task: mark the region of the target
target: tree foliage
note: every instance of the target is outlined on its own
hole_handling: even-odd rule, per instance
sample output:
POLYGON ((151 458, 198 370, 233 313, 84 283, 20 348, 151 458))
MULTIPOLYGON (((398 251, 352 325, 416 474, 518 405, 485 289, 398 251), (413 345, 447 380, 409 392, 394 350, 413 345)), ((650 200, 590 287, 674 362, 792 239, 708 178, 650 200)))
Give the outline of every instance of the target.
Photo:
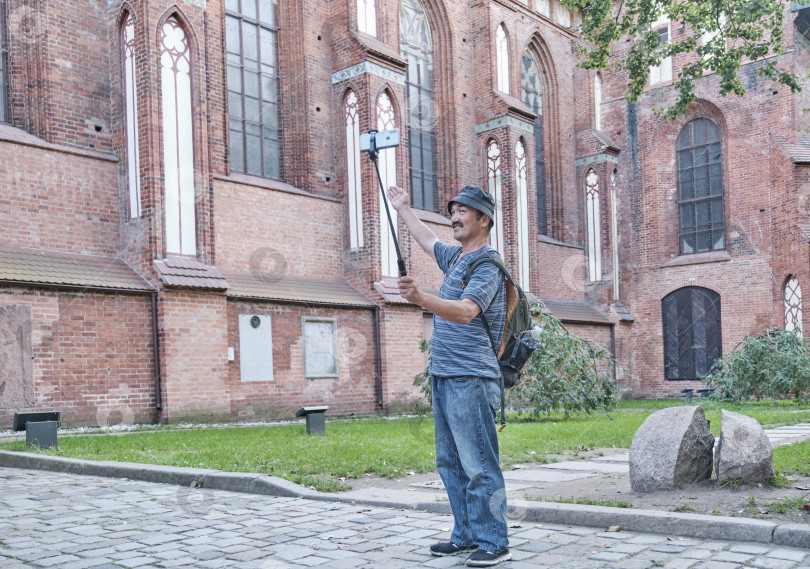
POLYGON ((662 113, 665 118, 674 118, 685 113, 689 104, 695 100, 694 81, 709 71, 716 73, 721 96, 731 93, 742 96, 746 91, 740 73, 742 64, 747 61, 758 61, 759 75, 785 85, 795 92, 801 89, 799 81, 793 72, 779 65, 778 56, 785 52, 784 21, 785 2, 781 0, 617 0, 562 0, 569 8, 583 11, 581 33, 589 46, 580 50, 581 64, 585 69, 605 69, 615 66, 626 71, 629 78, 627 97, 631 102, 637 102, 648 80, 650 67, 659 65, 666 57, 694 53, 673 81, 678 94, 676 102, 662 113), (679 34, 677 40, 660 45, 658 32, 653 25, 661 15, 667 15, 675 27, 682 26, 693 33, 679 34), (617 43, 626 38, 633 42, 625 58, 615 58, 614 53, 617 43))
POLYGON ((720 399, 735 401, 742 401, 752 399, 780 399, 788 397, 794 398, 799 402, 806 402, 810 396, 810 348, 798 333, 775 329, 759 335, 746 337, 737 347, 715 363, 709 375, 702 381, 715 389, 713 396, 720 399))
MULTIPOLYGON (((615 406, 617 391, 613 378, 614 360, 611 354, 605 347, 570 333, 558 319, 543 309, 541 304, 535 301, 531 305, 536 334, 540 344, 524 367, 520 378, 509 394, 510 402, 522 408, 528 408, 533 415, 547 414, 556 411, 563 411, 567 414, 578 411, 589 412, 600 410, 608 411, 615 406)), ((430 366, 414 378, 414 384, 431 400, 430 366)), ((423 340, 420 346, 423 351, 429 352, 429 344, 423 340)))

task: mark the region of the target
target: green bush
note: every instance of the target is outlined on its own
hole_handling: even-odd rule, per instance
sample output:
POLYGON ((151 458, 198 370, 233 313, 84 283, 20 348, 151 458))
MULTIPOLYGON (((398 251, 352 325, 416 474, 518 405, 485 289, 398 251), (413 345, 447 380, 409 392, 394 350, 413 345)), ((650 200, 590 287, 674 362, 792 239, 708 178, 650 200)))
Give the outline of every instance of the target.
MULTIPOLYGON (((614 359, 606 348, 591 341, 571 334, 557 318, 545 311, 539 302, 532 301, 532 313, 540 344, 524 367, 521 377, 509 394, 510 402, 522 408, 528 408, 533 415, 547 414, 556 411, 563 411, 566 415, 578 411, 590 412, 598 410, 610 411, 616 404, 617 390, 613 377, 614 359)), ((429 367, 415 377, 414 383, 431 401, 431 387, 429 367)), ((429 353, 429 344, 423 340, 420 344, 421 350, 429 353)))
POLYGON ((732 401, 793 398, 798 402, 806 402, 810 393, 810 350, 807 344, 798 333, 777 329, 773 329, 758 335, 747 336, 738 346, 715 363, 711 371, 702 381, 714 389, 713 398, 732 401))

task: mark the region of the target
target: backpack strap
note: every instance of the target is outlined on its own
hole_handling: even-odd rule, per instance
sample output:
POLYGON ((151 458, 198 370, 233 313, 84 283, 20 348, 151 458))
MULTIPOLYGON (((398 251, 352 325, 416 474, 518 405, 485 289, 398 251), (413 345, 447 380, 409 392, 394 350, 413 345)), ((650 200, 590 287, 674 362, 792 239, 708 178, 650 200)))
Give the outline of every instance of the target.
MULTIPOLYGON (((509 290, 509 283, 517 290, 518 290, 509 272, 500 256, 488 250, 485 254, 480 255, 470 263, 467 267, 465 275, 462 279, 462 287, 466 288, 475 268, 482 263, 487 262, 491 262, 495 264, 504 275, 507 281, 507 298, 509 290)), ((492 341, 491 331, 482 309, 480 316, 497 361, 500 362, 500 357, 504 343, 502 342, 500 351, 492 341)), ((503 372, 499 367, 500 374, 501 406, 501 427, 499 432, 505 428, 505 390, 503 372)), ((510 318, 508 297, 507 299, 507 312, 505 315, 504 333, 506 333, 506 324, 510 318)))

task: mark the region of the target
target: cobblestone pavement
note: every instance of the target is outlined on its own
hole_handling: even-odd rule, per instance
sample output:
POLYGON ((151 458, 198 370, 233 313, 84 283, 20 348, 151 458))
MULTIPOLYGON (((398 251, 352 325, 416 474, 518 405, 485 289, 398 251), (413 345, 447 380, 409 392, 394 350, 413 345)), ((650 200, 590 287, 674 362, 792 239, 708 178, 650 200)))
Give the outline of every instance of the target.
MULTIPOLYGON (((360 569, 370 567, 393 569, 417 567, 445 568, 463 564, 464 557, 437 558, 426 554, 428 544, 448 538, 453 519, 445 515, 197 489, 124 480, 0 468, 0 569, 43 567, 59 569, 109 569, 125 567, 278 569, 312 567, 360 569)), ((513 523, 510 536, 513 561, 499 565, 505 569, 531 568, 580 569, 601 568, 634 569, 661 567, 672 569, 731 569, 749 567, 765 569, 810 569, 810 551, 757 544, 710 541, 625 532, 609 533, 590 528, 513 523)))

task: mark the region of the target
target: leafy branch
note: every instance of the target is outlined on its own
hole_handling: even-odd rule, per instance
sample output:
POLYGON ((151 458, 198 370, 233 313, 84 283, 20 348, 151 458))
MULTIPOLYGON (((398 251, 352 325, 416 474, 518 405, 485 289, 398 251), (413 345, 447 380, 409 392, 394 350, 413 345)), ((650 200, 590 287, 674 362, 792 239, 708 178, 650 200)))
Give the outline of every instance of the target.
POLYGON ((719 93, 724 96, 730 93, 743 96, 747 91, 739 73, 744 62, 759 62, 758 71, 761 76, 787 86, 794 92, 802 90, 799 78, 790 70, 780 65, 779 57, 785 53, 784 16, 785 2, 778 0, 625 0, 614 7, 614 0, 562 0, 570 9, 581 10, 583 17, 581 32, 589 46, 579 46, 580 64, 587 69, 619 69, 628 73, 627 99, 632 102, 637 102, 649 80, 649 70, 668 58, 690 53, 672 84, 677 92, 677 99, 663 114, 663 118, 675 118, 684 114, 695 98, 694 82, 708 72, 716 73, 719 83, 719 93), (656 26, 661 15, 665 15, 683 31, 677 41, 661 44, 656 26), (626 38, 633 43, 625 56, 616 55, 618 43, 626 38), (707 40, 702 46, 699 41, 702 33, 707 40))

